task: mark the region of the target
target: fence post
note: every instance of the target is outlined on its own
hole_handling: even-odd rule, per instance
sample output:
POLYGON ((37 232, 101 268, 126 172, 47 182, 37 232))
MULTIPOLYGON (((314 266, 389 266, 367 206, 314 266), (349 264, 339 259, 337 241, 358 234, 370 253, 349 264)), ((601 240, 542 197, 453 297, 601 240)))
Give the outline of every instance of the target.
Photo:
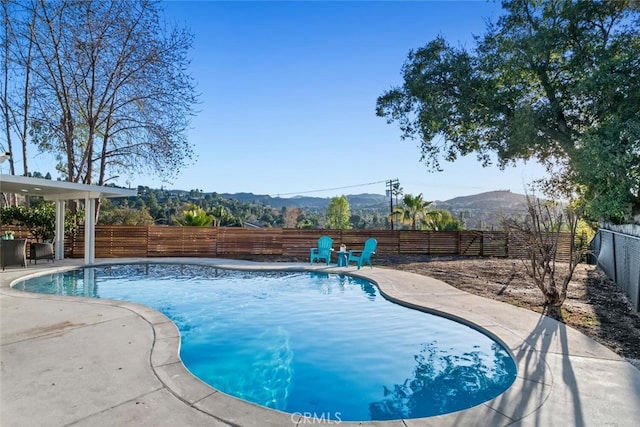
POLYGON ((635 308, 637 312, 640 312, 640 269, 638 269, 638 278, 636 290, 636 306, 635 308))
POLYGON ((507 259, 511 258, 510 257, 510 253, 509 238, 509 233, 505 231, 505 240, 504 238, 505 246, 505 250, 507 259))
POLYGON ((617 268, 616 247, 616 238, 615 240, 616 233, 610 233, 612 237, 612 241, 613 261, 613 272, 614 278, 613 276, 613 281, 617 283, 618 278, 617 277, 617 268))

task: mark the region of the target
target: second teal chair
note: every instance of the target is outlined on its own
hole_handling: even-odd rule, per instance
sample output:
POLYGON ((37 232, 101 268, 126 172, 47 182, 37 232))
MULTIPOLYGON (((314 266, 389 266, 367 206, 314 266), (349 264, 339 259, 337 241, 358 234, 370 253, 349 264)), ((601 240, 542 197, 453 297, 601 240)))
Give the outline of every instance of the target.
POLYGON ((321 236, 318 240, 317 248, 310 248, 310 263, 313 264, 314 260, 325 259, 327 267, 329 265, 331 256, 333 241, 331 237, 327 236, 321 236))
POLYGON ((372 267, 371 256, 374 254, 377 247, 377 240, 373 238, 370 238, 365 242, 363 250, 350 250, 348 255, 347 264, 348 267, 350 261, 356 261, 359 270, 365 261, 372 267))

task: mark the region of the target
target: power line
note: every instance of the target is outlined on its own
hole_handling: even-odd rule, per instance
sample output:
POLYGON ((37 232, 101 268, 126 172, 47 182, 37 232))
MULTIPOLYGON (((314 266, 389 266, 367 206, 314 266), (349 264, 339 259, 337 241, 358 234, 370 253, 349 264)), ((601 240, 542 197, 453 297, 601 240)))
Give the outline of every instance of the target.
POLYGON ((338 187, 324 189, 316 190, 312 190, 299 192, 283 193, 276 194, 272 197, 278 197, 292 195, 298 195, 314 193, 329 191, 351 188, 367 186, 384 183, 387 181, 383 181, 379 181, 353 185, 338 187))

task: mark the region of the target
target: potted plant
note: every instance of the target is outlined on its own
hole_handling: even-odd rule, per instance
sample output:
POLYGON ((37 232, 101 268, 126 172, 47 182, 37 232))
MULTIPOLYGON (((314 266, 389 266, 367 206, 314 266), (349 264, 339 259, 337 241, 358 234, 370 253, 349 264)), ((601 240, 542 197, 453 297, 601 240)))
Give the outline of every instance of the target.
POLYGON ((13 240, 14 238, 14 232, 9 230, 5 231, 4 231, 1 238, 3 239, 1 240, 13 240))

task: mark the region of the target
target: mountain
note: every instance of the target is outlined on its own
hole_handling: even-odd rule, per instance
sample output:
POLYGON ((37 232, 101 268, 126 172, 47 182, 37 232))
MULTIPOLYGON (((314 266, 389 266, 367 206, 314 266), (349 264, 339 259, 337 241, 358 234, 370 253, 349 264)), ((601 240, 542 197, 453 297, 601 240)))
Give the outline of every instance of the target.
POLYGON ((506 190, 499 190, 472 195, 459 197, 444 201, 438 201, 434 203, 436 208, 450 211, 455 218, 463 220, 467 229, 497 229, 502 228, 502 220, 505 216, 509 217, 524 218, 527 213, 527 196, 522 194, 516 193, 506 190))
POLYGON ((526 211, 527 196, 522 194, 512 192, 508 190, 498 190, 466 196, 458 197, 445 201, 439 201, 435 202, 439 208, 446 209, 453 209, 460 210, 464 209, 483 210, 507 210, 526 211))

